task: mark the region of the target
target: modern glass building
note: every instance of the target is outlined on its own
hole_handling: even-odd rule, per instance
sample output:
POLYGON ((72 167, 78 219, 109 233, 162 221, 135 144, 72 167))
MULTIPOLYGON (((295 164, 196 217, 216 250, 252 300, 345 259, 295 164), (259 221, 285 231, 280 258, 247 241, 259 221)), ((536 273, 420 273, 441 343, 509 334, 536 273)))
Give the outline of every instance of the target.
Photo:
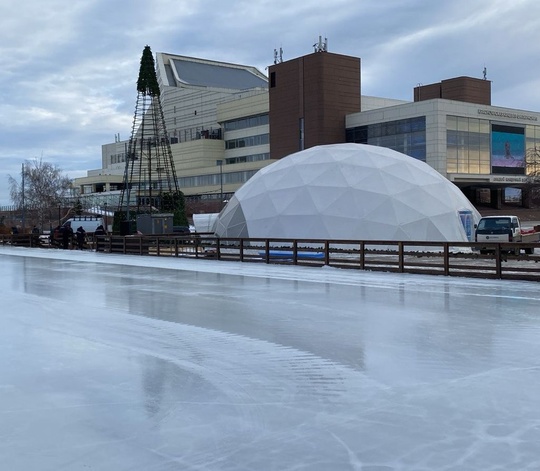
POLYGON ((488 203, 498 208, 505 199, 505 189, 520 189, 528 184, 532 161, 540 146, 540 113, 440 98, 422 100, 348 115, 346 121, 347 141, 388 147, 424 161, 462 189, 474 203, 488 203))

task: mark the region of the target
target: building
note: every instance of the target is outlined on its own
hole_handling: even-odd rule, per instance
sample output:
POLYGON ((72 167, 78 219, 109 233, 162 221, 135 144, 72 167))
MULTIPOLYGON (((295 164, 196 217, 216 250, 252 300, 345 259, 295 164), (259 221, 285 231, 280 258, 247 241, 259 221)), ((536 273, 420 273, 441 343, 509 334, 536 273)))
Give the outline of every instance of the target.
MULTIPOLYGON (((253 67, 193 58, 169 54, 157 53, 156 58, 156 72, 160 86, 163 111, 179 185, 194 210, 200 207, 213 211, 221 209, 228 194, 231 194, 263 166, 270 163, 268 111, 268 92, 266 76, 253 67)), ((105 202, 111 207, 118 203, 123 184, 128 141, 116 137, 115 142, 102 145, 102 168, 88 171, 86 177, 76 179, 74 183, 90 206, 102 206, 105 202)))
POLYGON ((269 67, 270 87, 269 91, 270 107, 270 146, 272 159, 278 159, 298 151, 320 145, 340 143, 345 142, 345 119, 348 114, 361 111, 360 58, 328 53, 324 46, 313 53, 293 60, 275 64, 269 67))
MULTIPOLYGON (((219 211, 230 196, 261 168, 291 153, 318 145, 348 142, 373 144, 393 149, 425 162, 458 186, 475 203, 500 207, 505 199, 517 199, 526 207, 530 202, 520 192, 529 182, 526 156, 535 155, 540 147, 540 113, 499 107, 491 105, 491 82, 485 78, 458 77, 414 88, 412 95, 414 102, 361 95, 361 60, 357 58, 328 52, 320 40, 313 53, 284 62, 276 57, 269 69, 269 78, 253 67, 162 53, 156 54, 156 70, 162 94, 161 98, 180 188, 186 196, 190 213, 219 211)), ((122 187, 125 164, 126 142, 119 139, 102 147, 102 168, 88 171, 88 176, 74 180, 83 196, 90 200, 106 200, 112 206, 122 187)))
MULTIPOLYGON (((526 188, 528 180, 527 156, 535 153, 540 146, 540 113, 499 107, 491 105, 491 81, 466 77, 459 77, 436 84, 414 88, 415 101, 347 115, 347 142, 363 143, 388 147, 424 161, 463 190, 474 204, 489 204, 496 208, 500 207, 505 200, 515 199, 515 189, 526 188)), ((522 204, 529 204, 526 198, 521 198, 522 204)))

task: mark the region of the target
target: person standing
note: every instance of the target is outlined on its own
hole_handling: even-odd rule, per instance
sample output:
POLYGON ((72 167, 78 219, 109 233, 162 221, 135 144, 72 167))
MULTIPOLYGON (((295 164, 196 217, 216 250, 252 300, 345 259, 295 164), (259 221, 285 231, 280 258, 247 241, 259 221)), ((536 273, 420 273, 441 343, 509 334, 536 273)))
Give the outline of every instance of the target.
POLYGON ((104 225, 99 225, 96 229, 94 233, 95 236, 101 236, 106 235, 106 232, 103 226, 104 225))
POLYGON ((84 248, 86 232, 82 226, 79 226, 79 227, 76 232, 76 236, 77 246, 79 250, 83 250, 84 248))
POLYGON ((63 249, 69 249, 69 245, 72 240, 73 236, 73 230, 71 226, 71 222, 68 222, 63 225, 61 229, 62 237, 62 243, 63 249))

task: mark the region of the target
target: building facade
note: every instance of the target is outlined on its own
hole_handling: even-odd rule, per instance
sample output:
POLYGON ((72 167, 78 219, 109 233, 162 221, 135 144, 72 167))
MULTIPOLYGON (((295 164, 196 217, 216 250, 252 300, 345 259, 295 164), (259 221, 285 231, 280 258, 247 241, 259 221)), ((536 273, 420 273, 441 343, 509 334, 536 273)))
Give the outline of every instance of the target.
MULTIPOLYGON (((233 193, 258 170, 270 162, 268 112, 268 93, 266 76, 253 67, 161 53, 156 54, 156 72, 161 93, 161 101, 179 186, 195 210, 203 208, 215 211, 222 207, 228 195, 233 193)), ((75 179, 74 184, 87 202, 86 206, 101 206, 106 202, 110 208, 117 204, 123 187, 128 141, 116 138, 114 143, 102 145, 102 168, 88 171, 86 177, 75 179)))
MULTIPOLYGON (((353 114, 347 116, 347 141, 388 147, 424 161, 462 189, 474 204, 489 204, 497 208, 512 194, 527 186, 532 169, 528 165, 529 159, 540 147, 540 113, 511 109, 453 100, 435 98, 353 114)), ((529 201, 523 200, 523 205, 528 205, 529 201)))
MULTIPOLYGON (((345 142, 353 142, 388 147, 425 162, 462 189, 472 202, 500 207, 508 192, 525 188, 529 181, 531 156, 540 148, 540 113, 499 107, 491 105, 491 82, 485 79, 458 77, 433 84, 417 86, 412 92, 414 102, 361 95, 360 59, 327 52, 325 48, 306 56, 285 62, 277 61, 269 68, 269 79, 252 67, 161 53, 156 54, 156 69, 162 94, 161 98, 179 185, 187 198, 190 212, 218 212, 231 195, 261 168, 289 154, 318 145, 345 142)), ((122 188, 127 141, 118 140, 102 146, 102 168, 88 171, 88 176, 74 180, 82 195, 91 198, 109 198, 110 208, 122 188)), ((521 194, 520 202, 526 206, 530 202, 521 194)))

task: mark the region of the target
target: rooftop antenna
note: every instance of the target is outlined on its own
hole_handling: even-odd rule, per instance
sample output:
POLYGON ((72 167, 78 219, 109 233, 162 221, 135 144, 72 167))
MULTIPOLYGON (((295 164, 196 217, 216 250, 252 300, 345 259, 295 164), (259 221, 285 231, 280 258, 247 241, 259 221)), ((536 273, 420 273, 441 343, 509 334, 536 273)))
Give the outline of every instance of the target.
POLYGON ((278 50, 276 49, 274 49, 274 65, 279 63, 283 62, 283 50, 281 46, 279 49, 279 56, 278 54, 278 50))
POLYGON ((319 39, 317 44, 316 42, 313 46, 314 48, 314 52, 327 52, 328 48, 328 42, 327 38, 324 39, 324 43, 322 40, 322 36, 319 36, 319 39))

